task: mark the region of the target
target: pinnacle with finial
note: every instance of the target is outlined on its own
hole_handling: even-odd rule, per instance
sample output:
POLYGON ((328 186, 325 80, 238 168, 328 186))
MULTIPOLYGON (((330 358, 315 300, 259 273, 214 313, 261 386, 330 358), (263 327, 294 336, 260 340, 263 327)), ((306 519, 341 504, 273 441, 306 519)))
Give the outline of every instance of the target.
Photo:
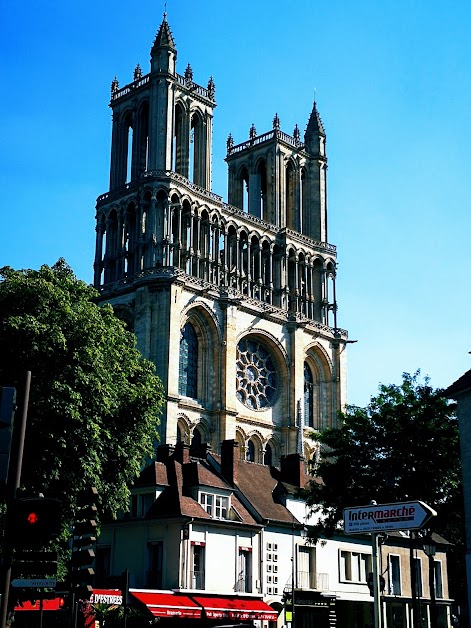
POLYGON ((153 45, 153 49, 159 47, 166 47, 175 50, 175 45, 171 31, 167 21, 166 4, 163 19, 153 45))
POLYGON ((321 119, 317 109, 317 104, 315 100, 314 101, 313 106, 309 120, 307 126, 305 133, 305 137, 311 135, 321 135, 325 137, 325 130, 321 119))

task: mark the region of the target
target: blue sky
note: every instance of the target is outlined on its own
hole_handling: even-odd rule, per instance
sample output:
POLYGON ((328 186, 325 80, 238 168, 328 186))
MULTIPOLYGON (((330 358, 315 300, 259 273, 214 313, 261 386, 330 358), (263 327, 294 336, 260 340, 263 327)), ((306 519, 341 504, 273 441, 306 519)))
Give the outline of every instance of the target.
MULTIPOLYGON (((246 140, 252 122, 260 134, 269 130, 276 111, 284 131, 291 134, 296 123, 304 131, 315 94, 327 134, 329 213, 329 242, 337 245, 339 323, 357 343, 349 346, 349 402, 364 406, 380 383, 400 382, 402 373, 421 369, 435 387, 447 386, 471 366, 470 312, 471 160, 471 5, 466 1, 416 0, 337 0, 208 1, 167 0, 168 19, 178 49, 177 72, 182 73, 190 61, 196 82, 205 85, 212 74, 217 85, 213 143, 213 190, 227 198, 225 142, 230 131, 236 143, 246 140)), ((119 0, 21 2, 4 0, 0 28, 0 77, 2 82, 0 164, 1 204, 0 265, 36 268, 64 256, 79 278, 91 283, 95 239, 94 209, 96 197, 108 189, 111 117, 108 106, 111 81, 116 73, 121 86, 131 81, 136 63, 149 72, 149 51, 162 17, 163 3, 141 0, 130 5, 119 0)))

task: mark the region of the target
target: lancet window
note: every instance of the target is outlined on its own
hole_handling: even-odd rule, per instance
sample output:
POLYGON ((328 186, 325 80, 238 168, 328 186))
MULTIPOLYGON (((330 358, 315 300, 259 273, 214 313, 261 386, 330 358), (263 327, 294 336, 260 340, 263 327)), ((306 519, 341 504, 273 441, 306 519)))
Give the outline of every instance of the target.
POLYGON ((180 349, 179 374, 179 394, 188 397, 196 399, 197 395, 198 369, 198 339, 195 331, 191 323, 186 323, 181 332, 180 349))
POLYGON ((173 143, 173 167, 174 171, 187 177, 187 168, 185 168, 186 147, 184 138, 186 137, 184 130, 184 113, 181 105, 178 102, 175 108, 175 133, 173 143))
POLYGON ((312 372, 308 364, 305 361, 304 366, 304 425, 307 427, 315 427, 314 422, 314 382, 312 372))
POLYGON ((295 213, 295 170, 292 162, 289 160, 285 172, 285 192, 286 222, 286 226, 291 229, 296 229, 297 223, 295 213))
POLYGON ((247 461, 251 462, 255 462, 255 445, 253 441, 249 440, 247 444, 246 459, 247 461))

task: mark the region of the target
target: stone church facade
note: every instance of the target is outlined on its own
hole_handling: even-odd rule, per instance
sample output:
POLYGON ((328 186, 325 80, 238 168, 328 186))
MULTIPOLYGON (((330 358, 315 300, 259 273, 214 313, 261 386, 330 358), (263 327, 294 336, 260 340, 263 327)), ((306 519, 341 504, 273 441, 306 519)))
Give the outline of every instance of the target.
POLYGON ((346 403, 346 331, 337 327, 336 274, 336 247, 327 242, 326 135, 315 102, 303 138, 297 126, 291 136, 281 130, 278 115, 274 117, 271 130, 258 136, 253 124, 247 141, 236 143, 230 134, 227 141, 228 203, 211 191, 212 123, 216 89, 211 76, 205 88, 194 82, 190 65, 182 76, 176 72, 177 50, 165 15, 151 50, 150 72, 145 76, 137 65, 132 82, 121 89, 116 78, 112 83, 110 104, 113 117, 109 191, 98 198, 96 209, 95 287, 135 334, 140 352, 154 363, 167 393, 160 429, 160 443, 208 443, 217 454, 223 440, 236 439, 241 458, 260 463, 279 464, 281 456, 299 452, 310 460, 318 453, 312 431, 335 423, 337 412, 346 403))

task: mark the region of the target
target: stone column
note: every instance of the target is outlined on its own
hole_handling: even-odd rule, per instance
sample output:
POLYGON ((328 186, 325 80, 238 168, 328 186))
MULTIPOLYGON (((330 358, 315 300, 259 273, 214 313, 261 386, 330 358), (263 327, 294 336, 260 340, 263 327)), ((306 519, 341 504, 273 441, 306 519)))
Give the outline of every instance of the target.
POLYGON ((220 300, 223 318, 222 323, 223 334, 221 352, 222 359, 221 366, 221 385, 220 408, 221 408, 218 445, 224 440, 235 439, 235 430, 237 413, 236 398, 236 385, 237 335, 237 316, 238 308, 235 302, 232 302, 227 296, 220 300))
POLYGON ((104 230, 102 222, 98 222, 95 229, 96 231, 96 246, 95 250, 94 273, 94 284, 95 288, 99 287, 101 283, 101 275, 103 267, 103 259, 102 261, 103 253, 103 240, 104 230))

